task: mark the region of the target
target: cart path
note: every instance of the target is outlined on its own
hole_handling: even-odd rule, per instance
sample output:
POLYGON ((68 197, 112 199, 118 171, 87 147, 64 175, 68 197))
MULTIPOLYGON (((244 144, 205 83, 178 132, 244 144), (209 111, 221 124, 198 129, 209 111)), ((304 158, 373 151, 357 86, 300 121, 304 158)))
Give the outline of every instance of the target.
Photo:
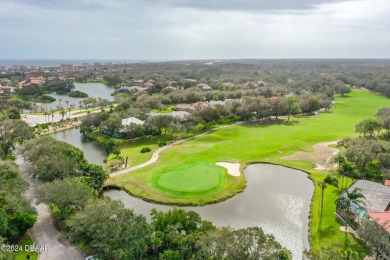
POLYGON ((226 125, 212 129, 209 130, 201 134, 188 138, 174 142, 173 143, 158 149, 154 152, 151 159, 150 159, 146 162, 132 167, 123 169, 115 172, 111 172, 110 177, 113 177, 127 173, 143 168, 152 164, 156 162, 158 159, 161 152, 175 145, 180 144, 186 141, 192 140, 196 138, 200 137, 220 129, 244 123, 245 122, 238 122, 230 125, 226 125))

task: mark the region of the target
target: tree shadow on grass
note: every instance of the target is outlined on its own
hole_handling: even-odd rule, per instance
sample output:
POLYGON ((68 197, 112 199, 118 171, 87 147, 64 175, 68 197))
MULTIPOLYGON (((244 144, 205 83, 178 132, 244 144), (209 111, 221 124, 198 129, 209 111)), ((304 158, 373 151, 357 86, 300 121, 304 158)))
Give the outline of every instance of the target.
POLYGON ((337 227, 333 226, 328 226, 324 228, 320 228, 318 232, 321 236, 323 238, 329 238, 335 236, 338 231, 337 227))
POLYGON ((263 128, 274 125, 281 125, 290 126, 294 125, 299 124, 299 121, 297 120, 292 120, 288 121, 281 119, 267 119, 269 120, 259 121, 249 121, 242 124, 243 127, 252 128, 263 128))

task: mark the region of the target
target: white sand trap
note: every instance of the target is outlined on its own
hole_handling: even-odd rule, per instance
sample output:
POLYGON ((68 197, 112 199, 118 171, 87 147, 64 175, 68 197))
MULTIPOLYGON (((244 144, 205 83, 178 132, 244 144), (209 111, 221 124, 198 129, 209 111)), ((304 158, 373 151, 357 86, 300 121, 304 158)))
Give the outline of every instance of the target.
POLYGON ((228 173, 229 174, 233 176, 240 176, 240 165, 239 163, 221 162, 217 162, 216 165, 223 167, 227 169, 228 173))

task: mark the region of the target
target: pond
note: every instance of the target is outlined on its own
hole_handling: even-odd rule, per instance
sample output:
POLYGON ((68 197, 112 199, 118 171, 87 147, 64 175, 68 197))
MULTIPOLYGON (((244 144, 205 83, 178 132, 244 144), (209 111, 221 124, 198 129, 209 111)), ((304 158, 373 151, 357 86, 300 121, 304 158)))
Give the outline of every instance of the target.
MULTIPOLYGON (((90 96, 96 98, 103 98, 113 102, 114 98, 110 95, 114 92, 113 88, 101 83, 74 83, 75 89, 86 93, 90 96)), ((66 109, 66 101, 69 101, 69 107, 79 107, 79 101, 85 100, 82 98, 76 98, 70 97, 66 95, 61 95, 54 93, 48 95, 56 98, 56 101, 48 104, 44 104, 36 103, 40 107, 49 109, 56 109, 59 104, 59 99, 61 99, 61 105, 66 109)))
MULTIPOLYGON (((301 171, 276 165, 255 163, 245 168, 244 172, 247 182, 247 187, 243 192, 225 201, 215 204, 198 207, 182 207, 187 210, 192 210, 200 214, 203 219, 209 220, 218 226, 230 226, 234 228, 243 228, 251 226, 260 226, 267 233, 273 234, 278 242, 287 248, 293 253, 294 259, 302 259, 302 251, 309 248, 308 235, 308 227, 310 206, 314 188, 312 181, 308 178, 307 174, 301 171)), ((80 134, 78 129, 69 129, 52 135, 55 139, 66 142, 83 150, 86 157, 89 162, 102 165, 106 155, 104 147, 96 141, 86 139, 80 134)), ((144 215, 149 222, 151 209, 166 210, 174 207, 152 203, 130 196, 125 191, 109 190, 103 194, 113 199, 122 201, 126 207, 131 208, 137 213, 144 215)))
MULTIPOLYGON (((302 259, 302 251, 309 248, 308 233, 309 215, 311 200, 314 191, 314 187, 312 182, 304 172, 276 165, 256 163, 248 166, 244 171, 247 182, 247 187, 243 192, 226 201, 215 204, 198 207, 182 207, 187 210, 192 210, 200 214, 203 219, 210 220, 217 226, 230 226, 237 229, 252 226, 259 226, 267 233, 273 234, 278 242, 291 251, 294 259, 302 259)), ((135 212, 144 215, 150 222, 150 213, 151 209, 155 208, 159 210, 167 210, 173 208, 170 206, 153 204, 131 196, 124 191, 112 190, 104 192, 104 195, 113 199, 122 201, 126 207, 134 209, 135 212)))
POLYGON ((52 137, 56 139, 70 144, 82 150, 88 162, 93 163, 99 165, 103 165, 103 161, 107 156, 105 149, 102 144, 92 140, 86 138, 80 133, 78 128, 71 129, 67 129, 67 130, 51 134, 52 137))

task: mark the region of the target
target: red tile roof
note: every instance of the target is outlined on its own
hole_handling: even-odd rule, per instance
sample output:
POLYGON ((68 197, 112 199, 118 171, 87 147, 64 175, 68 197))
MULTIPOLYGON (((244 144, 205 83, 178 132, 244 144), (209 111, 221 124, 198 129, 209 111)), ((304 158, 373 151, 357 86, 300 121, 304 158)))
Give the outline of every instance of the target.
POLYGON ((368 215, 375 221, 380 225, 384 227, 387 231, 388 232, 390 233, 390 211, 385 211, 387 212, 367 212, 368 215))
POLYGON ((385 180, 384 186, 385 185, 386 186, 390 186, 390 180, 385 180))

